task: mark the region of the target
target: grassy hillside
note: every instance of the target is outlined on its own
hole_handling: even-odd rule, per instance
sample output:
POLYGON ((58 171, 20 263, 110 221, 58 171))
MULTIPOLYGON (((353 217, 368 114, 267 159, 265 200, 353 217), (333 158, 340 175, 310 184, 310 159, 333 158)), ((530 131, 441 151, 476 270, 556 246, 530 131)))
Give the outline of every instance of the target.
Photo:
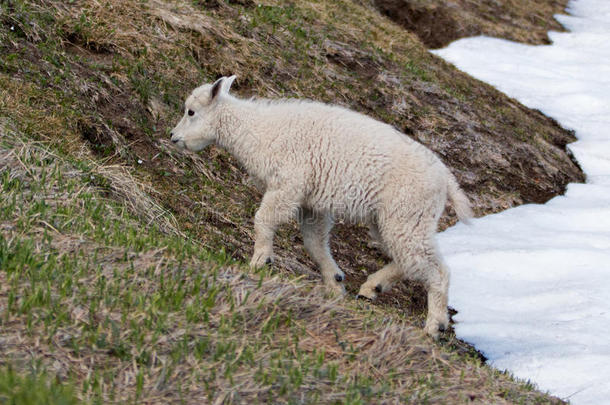
POLYGON ((124 206, 104 196, 114 177, 121 177, 128 194, 142 186, 120 167, 99 166, 95 160, 66 158, 27 136, 14 131, 11 123, 3 122, 0 128, 0 172, 3 198, 0 203, 0 304, 1 314, 0 401, 11 399, 20 404, 71 403, 78 399, 92 403, 368 403, 372 401, 427 402, 538 403, 555 401, 535 391, 532 387, 482 365, 478 356, 458 350, 450 343, 438 346, 395 311, 386 311, 352 300, 329 296, 319 283, 264 270, 254 272, 230 259, 226 254, 203 249, 197 242, 133 216, 124 206))
MULTIPOLYGON (((71 0, 11 0, 0 3, 0 171, 3 197, 0 205, 0 392, 0 397, 26 395, 35 385, 43 395, 99 402, 227 401, 332 402, 406 401, 545 402, 554 400, 484 366, 475 352, 447 333, 437 345, 420 334, 425 297, 419 286, 406 284, 381 299, 378 307, 324 296, 318 285, 318 276, 292 224, 281 229, 277 239, 278 262, 273 269, 253 274, 240 263, 252 253, 251 221, 260 197, 231 157, 214 147, 199 155, 178 153, 169 143, 169 130, 180 116, 184 98, 194 86, 224 74, 238 74, 235 91, 241 96, 304 97, 346 105, 392 124, 434 150, 450 166, 482 215, 525 202, 542 202, 562 191, 567 183, 584 179, 564 147, 574 136, 538 112, 530 110, 427 53, 420 39, 381 15, 374 1, 314 1, 286 2, 154 0, 71 0)), ((368 248, 361 228, 338 226, 332 250, 348 276, 350 292, 385 260, 378 252, 368 248)), ((449 211, 442 226, 454 221, 449 211)))

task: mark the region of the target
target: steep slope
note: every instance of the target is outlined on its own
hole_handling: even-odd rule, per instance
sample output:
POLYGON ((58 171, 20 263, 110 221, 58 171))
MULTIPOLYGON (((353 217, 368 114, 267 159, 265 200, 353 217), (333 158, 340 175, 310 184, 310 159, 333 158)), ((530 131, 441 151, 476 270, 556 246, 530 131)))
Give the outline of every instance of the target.
MULTIPOLYGON (((76 153, 92 153, 105 162, 133 166, 140 180, 153 185, 158 203, 175 214, 182 228, 214 248, 225 247, 234 257, 245 258, 251 247, 250 224, 259 196, 230 157, 214 148, 198 156, 178 154, 168 143, 168 130, 178 119, 183 99, 194 86, 223 74, 238 74, 236 90, 240 95, 305 97, 343 104, 388 122, 430 147, 449 165, 472 200, 479 215, 526 202, 542 202, 563 191, 566 183, 583 180, 582 174, 563 147, 574 136, 538 112, 526 108, 429 54, 418 39, 378 14, 372 5, 360 5, 349 1, 282 3, 161 1, 137 2, 115 0, 102 4, 86 0, 71 3, 48 1, 13 1, 2 4, 2 60, 0 71, 2 112, 34 133, 76 153)), ((343 266, 358 280, 363 274, 353 266, 361 263, 368 270, 375 268, 377 257, 367 254, 360 230, 339 228, 335 248, 343 266)), ((282 266, 303 273, 310 272, 311 262, 303 255, 292 231, 283 233, 278 240, 282 266)), ((442 223, 451 223, 450 215, 442 223)))
MULTIPOLYGON (((122 204, 138 217, 142 228, 153 225, 162 231, 192 238, 210 251, 225 252, 234 259, 245 259, 251 252, 251 222, 260 196, 230 156, 214 147, 199 155, 178 153, 170 144, 168 131, 179 118, 184 98, 194 86, 223 74, 237 74, 236 92, 242 96, 302 97, 342 104, 390 123, 434 150, 452 169, 471 198, 479 215, 526 202, 542 202, 563 191, 567 183, 584 179, 564 149, 574 136, 540 113, 532 111, 429 54, 420 40, 380 14, 371 2, 321 1, 284 2, 155 0, 136 2, 125 0, 94 1, 14 0, 0 3, 0 117, 9 117, 19 132, 44 143, 54 152, 78 161, 88 159, 120 170, 95 174, 93 179, 101 194, 122 204)), ((338 226, 332 249, 348 275, 350 292, 384 260, 379 253, 367 248, 363 230, 357 227, 338 226)), ((305 255, 294 225, 282 228, 277 240, 278 266, 274 269, 318 278, 313 265, 305 255)), ((425 298, 418 286, 405 284, 380 302, 395 307, 411 324, 421 322, 425 298)), ((448 346, 459 345, 448 334, 448 346)), ((453 222, 449 212, 442 226, 453 222)))

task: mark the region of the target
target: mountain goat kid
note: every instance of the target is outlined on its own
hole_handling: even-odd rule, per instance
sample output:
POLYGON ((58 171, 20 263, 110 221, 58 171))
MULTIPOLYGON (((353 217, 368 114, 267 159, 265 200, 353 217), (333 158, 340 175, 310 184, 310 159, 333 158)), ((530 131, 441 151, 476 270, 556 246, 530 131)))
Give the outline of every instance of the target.
POLYGON ((406 279, 422 281, 428 290, 428 312, 425 331, 434 337, 448 325, 447 304, 449 273, 438 254, 434 236, 439 218, 449 197, 459 218, 464 221, 472 215, 467 198, 460 189, 453 175, 431 151, 390 126, 358 113, 343 108, 310 101, 237 99, 228 93, 235 75, 197 88, 186 100, 184 115, 172 132, 171 139, 178 147, 198 151, 213 143, 225 149, 232 154, 265 190, 261 205, 254 218, 255 244, 250 266, 259 267, 271 262, 273 240, 277 227, 293 218, 299 217, 305 248, 320 268, 324 284, 343 293, 344 275, 330 254, 329 235, 335 217, 366 224, 392 261, 380 270, 370 275, 359 291, 359 297, 374 299, 377 294, 389 290, 394 283, 406 279))

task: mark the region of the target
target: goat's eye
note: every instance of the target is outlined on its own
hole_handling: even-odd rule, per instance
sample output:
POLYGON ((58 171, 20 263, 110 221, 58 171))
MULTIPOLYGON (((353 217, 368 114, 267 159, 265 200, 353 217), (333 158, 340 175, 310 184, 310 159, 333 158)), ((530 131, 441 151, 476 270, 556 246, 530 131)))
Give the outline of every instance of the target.
POLYGON ((194 115, 194 111, 189 109, 187 113, 188 113, 189 116, 193 116, 194 115))

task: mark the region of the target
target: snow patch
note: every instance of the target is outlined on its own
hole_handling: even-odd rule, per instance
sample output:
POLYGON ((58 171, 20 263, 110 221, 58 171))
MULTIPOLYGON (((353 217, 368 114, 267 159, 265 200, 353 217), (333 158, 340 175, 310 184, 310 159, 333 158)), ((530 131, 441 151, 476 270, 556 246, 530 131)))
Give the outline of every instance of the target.
POLYGON ((570 2, 567 15, 558 15, 557 19, 571 32, 550 32, 551 46, 531 46, 488 37, 462 39, 434 53, 453 63, 460 69, 491 84, 530 107, 538 109, 557 120, 566 128, 574 129, 579 140, 568 146, 587 175, 587 184, 569 184, 566 194, 555 198, 543 205, 526 205, 474 220, 472 226, 457 225, 438 236, 441 250, 452 272, 449 304, 458 310, 455 327, 457 336, 471 343, 488 357, 491 364, 537 384, 541 389, 577 404, 610 404, 610 339, 607 334, 610 323, 610 0, 578 0, 570 2))

